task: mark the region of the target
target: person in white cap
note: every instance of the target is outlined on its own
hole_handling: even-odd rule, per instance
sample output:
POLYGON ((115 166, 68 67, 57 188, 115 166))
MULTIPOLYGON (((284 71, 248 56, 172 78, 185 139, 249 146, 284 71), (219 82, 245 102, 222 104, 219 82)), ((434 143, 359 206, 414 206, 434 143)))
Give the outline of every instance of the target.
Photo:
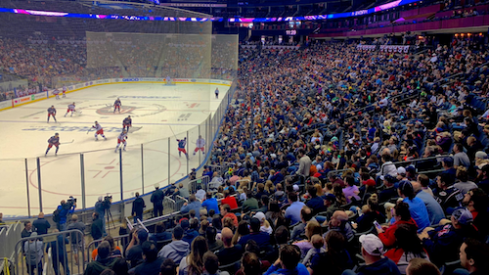
POLYGON ((401 274, 397 266, 393 261, 386 257, 383 257, 383 249, 384 249, 382 241, 378 237, 373 234, 369 234, 360 236, 359 240, 361 244, 361 252, 362 256, 365 260, 365 265, 358 268, 358 272, 356 273, 351 270, 345 270, 342 275, 360 275, 358 274, 367 275, 396 275, 401 274))
POLYGON ((397 170, 397 178, 399 181, 402 180, 406 179, 407 181, 406 174, 406 169, 403 167, 398 167, 397 170))

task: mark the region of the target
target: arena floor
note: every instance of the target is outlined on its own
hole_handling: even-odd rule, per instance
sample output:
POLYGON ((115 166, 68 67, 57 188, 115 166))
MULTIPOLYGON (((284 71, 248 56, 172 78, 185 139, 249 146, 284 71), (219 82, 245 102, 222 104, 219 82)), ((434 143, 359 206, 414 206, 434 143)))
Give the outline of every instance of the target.
MULTIPOLYGON (((1 129, 0 134, 0 208, 6 217, 27 215, 28 193, 31 207, 31 215, 37 215, 39 208, 37 157, 41 168, 41 187, 44 212, 51 213, 61 200, 73 196, 78 198, 78 204, 81 208, 81 151, 83 158, 87 207, 92 207, 100 195, 113 194, 115 202, 120 199, 120 189, 119 154, 114 152, 122 125, 122 120, 130 114, 133 119, 133 128, 128 135, 127 144, 127 151, 122 153, 124 199, 133 197, 135 192, 142 192, 144 174, 145 193, 151 191, 156 182, 162 187, 168 184, 168 178, 173 181, 183 178, 191 168, 198 167, 204 157, 201 153, 192 155, 199 132, 199 127, 217 108, 221 100, 227 92, 229 86, 219 86, 220 99, 215 99, 214 91, 217 85, 179 84, 172 86, 165 86, 161 84, 117 84, 93 87, 67 94, 68 97, 57 100, 53 98, 0 112, 1 129), (178 139, 186 137, 189 130, 189 145, 190 149, 188 167, 185 155, 179 156, 173 131, 178 139), (44 157, 48 140, 56 132, 60 134, 60 147, 58 156, 54 156, 55 147, 44 157), (104 129, 107 140, 95 141, 94 131, 87 132, 96 120, 104 129), (57 124, 52 120, 47 124, 47 110, 53 104, 57 110, 57 124), (67 105, 74 102, 81 113, 65 116, 67 105), (113 103, 118 96, 122 102, 121 113, 113 113, 113 103), (168 162, 171 168, 168 174, 168 162)), ((205 138, 206 127, 200 127, 200 134, 205 138)))

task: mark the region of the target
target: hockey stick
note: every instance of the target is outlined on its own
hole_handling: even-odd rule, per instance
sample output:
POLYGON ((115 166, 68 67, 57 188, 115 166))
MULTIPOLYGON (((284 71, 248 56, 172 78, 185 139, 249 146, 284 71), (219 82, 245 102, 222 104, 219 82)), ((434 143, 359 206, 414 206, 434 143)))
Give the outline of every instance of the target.
POLYGON ((60 143, 60 145, 65 144, 70 144, 74 142, 74 140, 73 140, 70 142, 60 143))
POLYGON ((91 131, 93 127, 89 129, 86 134, 87 134, 91 131))
POLYGON ((176 136, 173 131, 170 125, 169 126, 169 127, 173 134, 175 138, 176 139, 177 139, 176 136))

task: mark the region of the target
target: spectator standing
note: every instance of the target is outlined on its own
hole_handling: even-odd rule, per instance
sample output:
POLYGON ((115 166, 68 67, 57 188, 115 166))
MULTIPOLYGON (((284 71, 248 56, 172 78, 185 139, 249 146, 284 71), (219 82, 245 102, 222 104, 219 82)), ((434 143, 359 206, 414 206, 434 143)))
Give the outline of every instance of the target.
POLYGON ((32 223, 29 221, 25 221, 24 224, 24 228, 21 232, 21 238, 26 238, 31 236, 32 232, 32 223))
POLYGON ((137 219, 139 219, 141 222, 143 219, 143 213, 144 209, 146 206, 143 198, 140 197, 139 192, 136 192, 135 197, 136 195, 136 199, 134 200, 132 204, 132 208, 131 215, 132 215, 134 219, 134 223, 137 223, 137 219))
POLYGON ((101 239, 103 236, 103 222, 100 218, 98 213, 97 212, 93 212, 92 216, 93 218, 91 228, 91 235, 94 241, 97 240, 101 239))
MULTIPOLYGON (((50 243, 46 247, 46 253, 48 253, 49 248, 51 248, 52 262, 53 268, 55 275, 60 275, 59 268, 60 263, 64 270, 63 274, 68 275, 70 274, 68 263, 68 258, 66 248, 66 244, 69 244, 69 240, 66 238, 64 234, 61 234, 56 237, 56 240, 50 243)), ((60 232, 56 228, 52 233, 60 232)))
POLYGON ((38 220, 37 218, 32 224, 33 227, 35 232, 39 235, 47 234, 48 230, 51 226, 49 222, 44 218, 44 213, 42 212, 40 212, 38 216, 38 220))
POLYGON ((67 216, 73 214, 75 210, 76 206, 76 201, 75 203, 72 198, 68 201, 71 203, 68 203, 64 200, 63 199, 53 215, 53 220, 57 220, 57 229, 60 231, 65 231, 67 226, 66 224, 67 220, 67 216))
POLYGON ((299 165, 299 169, 297 170, 296 174, 302 176, 301 180, 301 184, 305 179, 305 178, 309 176, 310 174, 310 168, 312 164, 312 162, 310 158, 306 155, 305 150, 301 148, 301 149, 298 150, 299 165))
POLYGON ((155 184, 155 190, 152 195, 150 200, 153 204, 153 216, 156 217, 163 215, 163 207, 164 193, 159 189, 159 185, 157 184, 155 184))
MULTIPOLYGON (((71 241, 72 249, 73 256, 74 254, 75 263, 79 263, 78 259, 79 255, 79 252, 84 253, 84 240, 83 236, 80 236, 80 234, 72 233, 70 237, 71 241)), ((78 221, 78 217, 75 213, 71 217, 72 224, 71 222, 68 226, 66 230, 78 230, 84 233, 86 228, 85 224, 82 222, 78 221)))
POLYGON ((104 198, 101 196, 100 196, 95 204, 95 212, 99 214, 99 217, 102 221, 102 225, 103 233, 104 237, 107 233, 106 232, 105 226, 106 227, 105 221, 105 217, 107 210, 109 210, 111 206, 111 196, 107 196, 104 198))
POLYGON ((43 247, 44 249, 43 242, 39 239, 33 237, 37 237, 37 232, 33 232, 29 236, 34 238, 25 242, 23 247, 25 254, 25 259, 27 267, 27 270, 30 275, 34 275, 34 270, 38 269, 37 270, 37 275, 41 275, 43 272, 43 266, 42 261, 43 255, 43 247))

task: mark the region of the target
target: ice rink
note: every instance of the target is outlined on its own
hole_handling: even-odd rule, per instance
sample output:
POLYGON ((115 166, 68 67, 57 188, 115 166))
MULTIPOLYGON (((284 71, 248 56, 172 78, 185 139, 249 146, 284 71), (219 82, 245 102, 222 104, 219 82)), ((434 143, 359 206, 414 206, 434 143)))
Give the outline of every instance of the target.
MULTIPOLYGON (((61 200, 72 196, 77 197, 80 208, 82 194, 81 181, 84 173, 86 206, 92 208, 98 197, 111 193, 116 201, 120 199, 120 185, 119 154, 114 152, 122 125, 122 120, 129 115, 133 118, 133 127, 128 136, 127 151, 122 153, 123 179, 123 199, 132 197, 135 192, 142 192, 144 180, 144 192, 152 191, 156 182, 162 187, 173 181, 180 179, 192 168, 198 167, 205 157, 200 152, 194 156, 195 142, 200 133, 204 138, 213 136, 204 123, 218 107, 230 86, 215 84, 178 84, 174 86, 166 86, 162 84, 106 84, 66 94, 68 96, 59 100, 52 98, 0 112, 1 131, 0 137, 0 211, 6 216, 27 216, 28 195, 32 215, 37 215, 39 208, 37 157, 39 157, 43 212, 52 213, 61 200), (179 157, 175 138, 172 129, 178 139, 189 136, 189 164, 184 156, 179 157), (45 158, 47 140, 56 133, 60 133, 60 147, 58 156, 54 156, 54 146, 45 158), (104 129, 107 140, 95 141, 94 130, 87 132, 96 120, 104 129), (52 104, 57 110, 57 124, 52 120, 47 124, 47 110, 52 104), (78 113, 64 117, 68 104, 75 102, 78 113), (113 113, 113 103, 119 97, 122 102, 121 113, 113 113), (220 91, 219 99, 215 99, 214 91, 218 87, 220 91)), ((211 140, 205 140, 209 145, 211 140)))

